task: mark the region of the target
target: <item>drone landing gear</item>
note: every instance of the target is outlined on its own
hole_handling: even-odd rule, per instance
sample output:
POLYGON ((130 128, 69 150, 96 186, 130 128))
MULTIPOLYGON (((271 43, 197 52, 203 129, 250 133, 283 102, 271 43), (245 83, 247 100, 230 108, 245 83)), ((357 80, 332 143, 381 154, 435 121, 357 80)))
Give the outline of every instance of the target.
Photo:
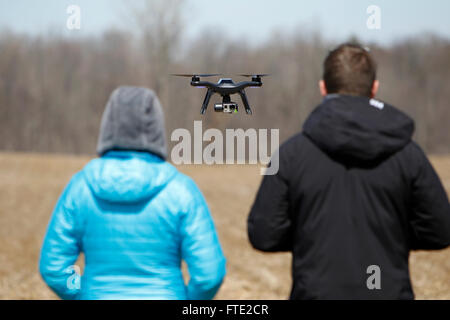
POLYGON ((213 90, 209 89, 208 88, 206 95, 204 99, 200 113, 203 114, 205 113, 211 97, 213 93, 213 90))
POLYGON ((248 100, 246 94, 244 90, 240 90, 239 93, 243 102, 246 113, 250 115, 252 114, 252 111, 249 105, 248 100))

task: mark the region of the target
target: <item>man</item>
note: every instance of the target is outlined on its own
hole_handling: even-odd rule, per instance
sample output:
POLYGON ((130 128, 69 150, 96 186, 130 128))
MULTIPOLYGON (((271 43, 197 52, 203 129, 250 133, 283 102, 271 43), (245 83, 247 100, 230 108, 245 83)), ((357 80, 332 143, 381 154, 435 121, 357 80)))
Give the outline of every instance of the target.
POLYGON ((290 299, 414 299, 409 274, 408 261, 409 251, 417 249, 441 249, 450 245, 450 208, 447 196, 438 177, 423 151, 411 139, 414 128, 413 122, 408 116, 386 103, 373 99, 378 89, 375 64, 369 53, 361 46, 345 44, 329 53, 324 63, 323 80, 318 84, 324 100, 311 114, 304 124, 302 132, 289 139, 279 150, 280 165, 278 174, 264 177, 248 219, 249 238, 254 248, 267 252, 293 251, 293 284, 290 299))
POLYGON ((57 295, 64 299, 210 299, 214 297, 225 275, 225 261, 208 208, 202 195, 193 181, 179 172, 165 160, 167 153, 163 114, 158 98, 149 89, 130 87, 120 87, 112 93, 103 116, 97 150, 100 156, 87 164, 82 171, 74 175, 55 207, 42 248, 40 263, 40 271, 44 280, 57 295), (78 274, 73 274, 75 262, 81 251, 85 257, 85 268, 80 283, 78 274), (181 260, 187 262, 190 278, 189 284, 185 286, 181 270, 181 260))

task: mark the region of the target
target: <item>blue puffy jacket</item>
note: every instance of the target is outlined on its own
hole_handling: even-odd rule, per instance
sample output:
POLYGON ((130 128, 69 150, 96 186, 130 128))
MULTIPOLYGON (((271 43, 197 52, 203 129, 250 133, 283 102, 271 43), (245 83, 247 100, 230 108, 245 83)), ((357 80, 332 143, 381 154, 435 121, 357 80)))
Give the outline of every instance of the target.
POLYGON ((40 262, 40 273, 51 289, 63 299, 212 299, 220 286, 225 274, 225 261, 209 210, 201 193, 193 181, 170 164, 149 153, 128 151, 110 151, 102 157, 90 161, 83 170, 76 174, 65 189, 54 210, 42 248, 40 262), (74 271, 74 265, 81 251, 85 256, 85 269, 80 281, 79 277, 74 271), (187 263, 190 279, 188 285, 184 283, 181 271, 181 260, 187 263))

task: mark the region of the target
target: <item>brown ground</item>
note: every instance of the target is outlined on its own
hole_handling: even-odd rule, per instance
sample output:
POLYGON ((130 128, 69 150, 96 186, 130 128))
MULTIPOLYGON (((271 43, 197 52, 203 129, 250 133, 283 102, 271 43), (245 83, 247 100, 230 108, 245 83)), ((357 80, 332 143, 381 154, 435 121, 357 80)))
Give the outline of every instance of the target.
MULTIPOLYGON (((40 247, 51 212, 60 192, 73 174, 82 167, 90 159, 83 157, 10 153, 0 153, 0 299, 46 299, 55 297, 42 281, 37 271, 38 258, 40 247)), ((265 254, 254 251, 248 243, 246 232, 246 218, 260 180, 258 168, 251 166, 187 166, 180 169, 192 177, 196 181, 206 197, 214 217, 219 236, 228 261, 228 275, 217 297, 221 299, 284 299, 288 297, 290 286, 290 254, 265 254)), ((433 252, 414 252, 410 258, 411 272, 417 299, 450 299, 450 249, 433 252)), ((433 157, 432 160, 448 192, 450 191, 450 157, 433 157)))

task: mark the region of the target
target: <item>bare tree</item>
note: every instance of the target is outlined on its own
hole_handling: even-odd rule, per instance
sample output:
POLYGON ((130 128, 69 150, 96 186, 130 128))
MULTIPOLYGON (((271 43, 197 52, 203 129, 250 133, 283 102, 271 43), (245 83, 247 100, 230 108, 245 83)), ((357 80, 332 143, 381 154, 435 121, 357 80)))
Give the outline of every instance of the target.
POLYGON ((145 0, 141 6, 132 6, 130 3, 130 13, 139 33, 142 46, 145 64, 142 66, 146 71, 148 77, 155 91, 160 95, 166 96, 165 88, 168 74, 177 49, 183 28, 182 19, 184 4, 184 0, 145 0))

